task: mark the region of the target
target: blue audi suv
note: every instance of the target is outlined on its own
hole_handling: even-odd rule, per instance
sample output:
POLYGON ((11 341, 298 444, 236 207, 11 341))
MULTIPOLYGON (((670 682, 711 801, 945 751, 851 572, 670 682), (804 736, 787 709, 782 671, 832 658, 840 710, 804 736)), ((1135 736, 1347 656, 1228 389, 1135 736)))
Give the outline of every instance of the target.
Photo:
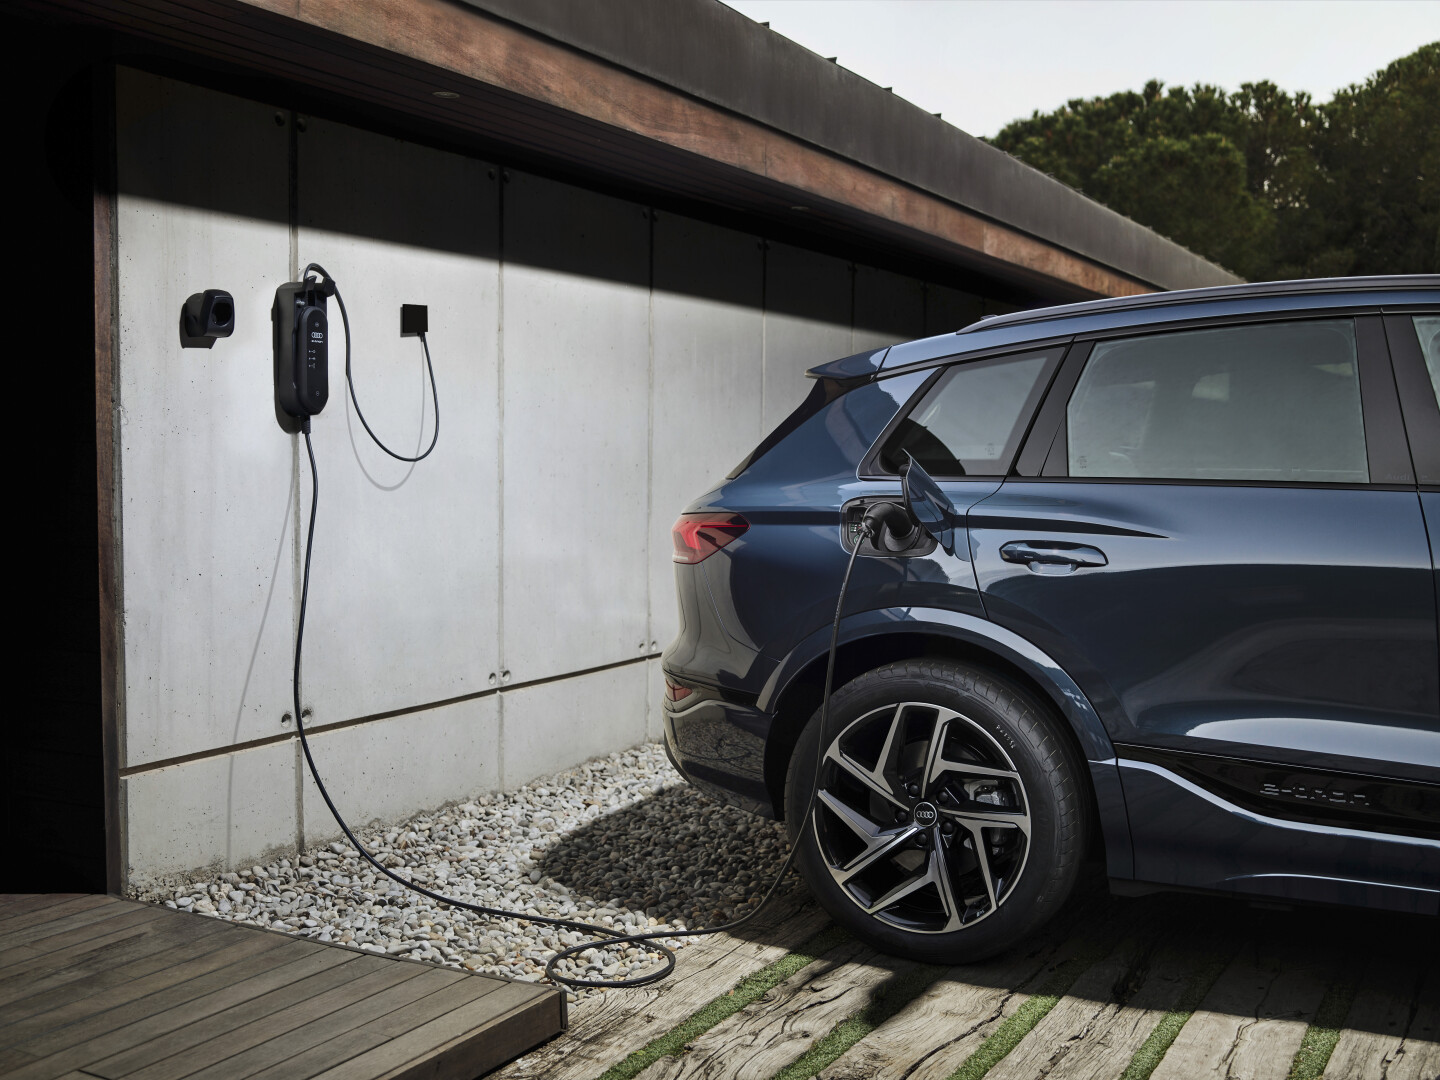
POLYGON ((813 369, 810 396, 715 489, 690 505, 673 528, 681 631, 665 652, 665 742, 675 766, 700 790, 786 822, 803 878, 835 920, 886 951, 939 962, 978 960, 1026 936, 1064 903, 1085 857, 1101 857, 1116 891, 1173 887, 1435 914, 1440 908, 1440 275, 1269 283, 1102 300, 992 317, 956 332, 852 356, 813 369), (832 629, 836 632, 832 696, 821 732, 821 709, 832 629), (835 603, 848 564, 852 574, 840 614, 835 603))

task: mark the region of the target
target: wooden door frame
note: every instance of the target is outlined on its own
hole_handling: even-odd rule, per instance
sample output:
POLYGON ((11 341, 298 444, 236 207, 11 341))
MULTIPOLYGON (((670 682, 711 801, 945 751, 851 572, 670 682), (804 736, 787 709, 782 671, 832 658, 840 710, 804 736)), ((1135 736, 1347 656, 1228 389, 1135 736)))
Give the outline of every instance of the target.
POLYGON ((108 62, 95 65, 92 78, 92 194, 95 399, 100 680, 105 834, 106 892, 122 896, 127 882, 120 769, 124 703, 123 595, 119 432, 116 409, 119 396, 118 267, 116 207, 115 64, 108 62))

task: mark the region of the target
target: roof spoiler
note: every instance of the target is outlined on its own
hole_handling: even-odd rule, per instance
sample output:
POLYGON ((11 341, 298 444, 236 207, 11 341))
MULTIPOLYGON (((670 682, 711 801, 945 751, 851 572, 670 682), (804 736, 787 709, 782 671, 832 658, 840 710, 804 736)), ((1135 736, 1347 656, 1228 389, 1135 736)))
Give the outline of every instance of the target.
POLYGON ((890 346, 875 350, 869 350, 813 367, 806 372, 807 377, 814 379, 828 379, 843 383, 859 382, 867 380, 879 373, 890 346))

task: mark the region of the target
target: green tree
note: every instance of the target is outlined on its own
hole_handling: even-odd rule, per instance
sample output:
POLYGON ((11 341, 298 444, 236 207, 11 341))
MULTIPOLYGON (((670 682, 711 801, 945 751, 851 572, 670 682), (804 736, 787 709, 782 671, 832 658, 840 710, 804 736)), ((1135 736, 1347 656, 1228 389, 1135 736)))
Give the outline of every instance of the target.
POLYGON ((1394 62, 1362 84, 1343 89, 1324 107, 1325 125, 1316 142, 1318 175, 1312 199, 1324 223, 1321 240, 1312 256, 1315 265, 1355 274, 1440 272, 1440 45, 1438 41, 1394 62))
POLYGON ((1092 177, 1090 185, 1097 200, 1117 208, 1174 240, 1244 274, 1263 266, 1272 247, 1273 217, 1267 206, 1246 188, 1246 158, 1237 146, 1223 135, 1212 132, 1181 137, 1163 135, 1147 138, 1112 156, 1092 177))
POLYGON ((1069 101, 1062 109, 1010 123, 992 142, 1000 148, 1251 280, 1332 274, 1430 272, 1440 265, 1440 42, 1393 63, 1363 84, 1342 90, 1329 104, 1315 105, 1306 93, 1289 94, 1268 81, 1246 84, 1233 94, 1203 83, 1188 89, 1150 81, 1142 91, 1069 101))

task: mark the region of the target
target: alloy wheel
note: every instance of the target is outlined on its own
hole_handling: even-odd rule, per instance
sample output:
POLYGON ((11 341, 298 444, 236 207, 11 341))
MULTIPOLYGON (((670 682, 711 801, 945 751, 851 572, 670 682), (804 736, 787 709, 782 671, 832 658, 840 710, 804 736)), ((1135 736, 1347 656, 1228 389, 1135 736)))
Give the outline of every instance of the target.
POLYGON ((998 741, 971 719, 956 710, 921 702, 904 702, 870 711, 847 726, 825 750, 812 820, 819 852, 839 889, 867 915, 908 932, 940 934, 966 928, 993 914, 1012 892, 1024 869, 1030 843, 1030 806, 1020 774, 998 741))

